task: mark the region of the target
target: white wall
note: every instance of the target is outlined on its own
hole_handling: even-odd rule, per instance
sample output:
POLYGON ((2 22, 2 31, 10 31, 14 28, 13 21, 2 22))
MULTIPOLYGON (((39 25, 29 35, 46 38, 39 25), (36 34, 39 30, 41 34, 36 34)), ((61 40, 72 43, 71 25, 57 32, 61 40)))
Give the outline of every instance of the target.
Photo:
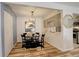
POLYGON ((46 34, 46 40, 45 38, 46 42, 47 42, 53 46, 54 46, 60 50, 63 51, 63 40, 61 34, 61 32, 58 32, 52 33, 48 31, 46 34))
MULTIPOLYGON (((47 42, 53 46, 54 46, 60 50, 64 50, 62 49, 63 47, 63 42, 61 29, 59 33, 59 31, 55 32, 54 33, 49 31, 48 28, 49 27, 45 28, 48 30, 44 33, 46 34, 45 38, 47 42)), ((50 18, 46 20, 52 20, 55 25, 53 26, 58 27, 62 26, 61 25, 61 14, 57 14, 57 15, 50 17, 52 18, 50 18)))
POLYGON ((22 42, 21 35, 21 34, 25 32, 25 28, 24 30, 25 26, 25 23, 26 17, 17 17, 17 42, 22 42))
MULTIPOLYGON (((19 16, 21 17, 17 16, 17 42, 22 42, 21 34, 25 32, 25 21, 29 19, 27 17, 19 16)), ((43 22, 42 18, 36 18, 35 26, 36 26, 35 32, 39 32, 42 33, 43 29, 43 22)))
POLYGON ((5 52, 5 56, 9 56, 8 55, 12 49, 13 47, 13 18, 8 12, 4 11, 4 40, 5 52))
POLYGON ((0 4, 0 56, 2 56, 2 45, 1 34, 1 2, 0 4))
POLYGON ((36 27, 36 31, 34 32, 39 32, 41 35, 43 32, 43 27, 44 29, 43 25, 44 26, 43 22, 43 18, 36 18, 36 25, 35 23, 36 27))
MULTIPOLYGON (((73 13, 75 13, 75 10, 67 9, 69 10, 65 9, 63 12, 62 18, 63 17, 61 21, 63 22, 61 22, 62 24, 62 36, 64 43, 63 41, 64 45, 63 43, 64 47, 63 51, 66 51, 74 49, 73 42, 73 27, 69 28, 65 27, 64 24, 65 19, 64 18, 65 15, 69 15, 73 16, 73 13)), ((73 20, 72 19, 72 21, 73 21, 73 20)), ((73 26, 73 25, 72 24, 72 26, 73 26)))
MULTIPOLYGON (((2 45, 1 34, 1 20, 0 21, 0 56, 2 56, 2 45)), ((1 14, 1 13, 0 12, 0 14, 1 14)), ((1 15, 0 17, 1 18, 1 15)))
POLYGON ((73 28, 67 28, 63 26, 63 37, 64 43, 63 41, 64 45, 64 51, 71 50, 74 48, 73 43, 73 28))

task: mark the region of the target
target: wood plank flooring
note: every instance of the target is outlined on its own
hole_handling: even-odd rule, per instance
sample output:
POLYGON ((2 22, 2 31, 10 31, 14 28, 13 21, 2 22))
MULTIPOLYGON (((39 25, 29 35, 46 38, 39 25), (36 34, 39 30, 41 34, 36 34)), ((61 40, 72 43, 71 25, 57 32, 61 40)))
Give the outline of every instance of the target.
POLYGON ((44 48, 41 49, 41 47, 36 48, 32 48, 28 49, 24 48, 21 47, 21 43, 17 43, 14 49, 12 49, 11 53, 10 51, 9 57, 49 57, 54 56, 61 52, 61 51, 47 43, 46 42, 44 48))
POLYGON ((15 47, 16 48, 13 48, 8 57, 79 57, 79 48, 74 49, 70 51, 64 52, 62 52, 56 48, 47 43, 45 43, 45 48, 42 49, 42 51, 40 47, 36 48, 32 48, 28 49, 24 48, 21 47, 21 43, 17 43, 15 47))

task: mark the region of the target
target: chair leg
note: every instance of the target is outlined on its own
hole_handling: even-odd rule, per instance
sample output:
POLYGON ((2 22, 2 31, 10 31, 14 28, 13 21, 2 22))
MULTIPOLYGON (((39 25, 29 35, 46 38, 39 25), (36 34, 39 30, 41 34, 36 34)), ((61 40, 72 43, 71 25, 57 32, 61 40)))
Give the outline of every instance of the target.
POLYGON ((42 47, 41 45, 41 49, 42 51, 42 47))
POLYGON ((23 46, 22 47, 23 49, 23 46))
POLYGON ((24 46, 25 45, 22 45, 22 49, 24 46))
POLYGON ((43 43, 43 49, 44 47, 44 41, 43 43))
POLYGON ((43 47, 44 49, 44 44, 43 47))

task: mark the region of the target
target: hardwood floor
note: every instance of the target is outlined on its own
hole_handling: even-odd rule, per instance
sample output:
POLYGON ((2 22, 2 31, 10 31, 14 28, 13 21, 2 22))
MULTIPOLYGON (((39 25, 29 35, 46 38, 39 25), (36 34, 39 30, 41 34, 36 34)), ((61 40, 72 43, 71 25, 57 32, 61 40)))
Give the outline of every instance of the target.
POLYGON ((45 48, 42 49, 42 51, 40 47, 36 48, 24 49, 26 48, 21 48, 21 43, 17 43, 14 49, 12 49, 12 51, 10 53, 8 57, 78 57, 79 55, 79 48, 74 49, 70 51, 64 52, 62 52, 56 48, 47 43, 45 43, 45 48))
POLYGON ((17 44, 14 49, 13 48, 9 55, 9 57, 38 57, 42 56, 40 57, 48 56, 46 57, 53 56, 54 56, 61 52, 61 51, 52 46, 47 43, 45 43, 45 47, 43 49, 42 47, 42 51, 40 47, 36 48, 32 48, 28 49, 24 48, 21 48, 21 43, 17 43, 17 44))

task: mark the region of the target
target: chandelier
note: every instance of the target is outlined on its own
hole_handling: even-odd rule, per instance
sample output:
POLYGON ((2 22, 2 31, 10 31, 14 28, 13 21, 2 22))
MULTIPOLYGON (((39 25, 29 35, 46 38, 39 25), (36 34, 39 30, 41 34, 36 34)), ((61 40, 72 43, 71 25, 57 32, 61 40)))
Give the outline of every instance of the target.
POLYGON ((31 15, 27 21, 25 21, 25 25, 27 23, 34 23, 35 22, 34 11, 31 11, 31 15))
POLYGON ((34 11, 31 11, 31 15, 27 21, 25 21, 25 28, 34 28, 35 26, 35 22, 34 11))

